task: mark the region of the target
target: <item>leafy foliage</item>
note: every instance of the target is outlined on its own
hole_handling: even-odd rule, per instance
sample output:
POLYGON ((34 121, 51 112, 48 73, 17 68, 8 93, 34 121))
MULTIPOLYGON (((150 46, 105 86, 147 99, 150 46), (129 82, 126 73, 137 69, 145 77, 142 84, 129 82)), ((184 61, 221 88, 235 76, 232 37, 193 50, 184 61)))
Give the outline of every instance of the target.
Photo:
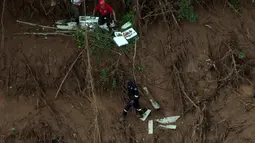
MULTIPOLYGON (((115 74, 109 74, 114 70, 116 70, 113 65, 117 60, 118 56, 118 54, 112 52, 113 50, 118 52, 121 53, 129 53, 133 47, 133 45, 135 41, 135 39, 130 39, 129 42, 130 44, 121 47, 117 47, 113 40, 112 41, 113 34, 100 28, 101 27, 96 27, 94 31, 93 32, 87 31, 89 46, 90 50, 90 54, 96 61, 95 60, 96 65, 95 65, 94 69, 98 68, 100 68, 96 70, 99 74, 98 81, 100 82, 100 86, 112 86, 112 88, 116 88, 117 86, 117 79, 115 74), (107 63, 111 64, 109 65, 105 64, 107 63)), ((78 48, 82 48, 84 47, 85 35, 86 30, 82 29, 78 29, 72 33, 72 35, 76 42, 76 44, 78 48)), ((130 16, 126 16, 126 20, 129 20, 130 16)))
POLYGON ((108 68, 102 68, 100 71, 100 83, 101 81, 102 85, 105 85, 108 81, 109 80, 108 77, 110 69, 108 68))
POLYGON ((137 65, 139 66, 136 66, 136 70, 139 71, 143 71, 144 69, 145 68, 141 65, 137 65))
POLYGON ((120 21, 120 25, 122 25, 129 21, 133 24, 134 24, 135 15, 135 11, 130 11, 124 15, 123 16, 121 20, 120 21))
MULTIPOLYGON (((134 38, 128 40, 129 44, 121 47, 117 47, 112 38, 113 38, 113 32, 111 33, 102 29, 98 26, 92 31, 94 32, 87 31, 90 51, 90 55, 96 59, 96 65, 95 66, 100 68, 95 71, 98 71, 99 75, 98 80, 99 81, 101 86, 112 86, 112 88, 116 88, 117 84, 117 79, 119 78, 115 75, 118 75, 118 72, 115 66, 114 62, 116 62, 118 57, 117 58, 118 54, 114 53, 112 55, 113 51, 121 53, 129 53, 133 47, 136 39, 134 38)), ((85 30, 81 29, 77 29, 73 34, 73 36, 76 41, 77 47, 80 48, 84 47, 85 30)), ((134 25, 135 14, 135 10, 131 9, 130 11, 123 16, 119 24, 122 25, 126 23, 126 22, 130 22, 134 25)), ((130 7, 131 3, 130 2, 128 6, 130 7)), ((127 1, 131 2, 131 0, 127 1)))
POLYGON ((196 15, 193 11, 193 6, 191 4, 191 0, 180 0, 179 6, 180 8, 178 12, 178 19, 181 20, 185 19, 190 21, 191 22, 196 22, 198 19, 197 13, 196 15))
POLYGON ((112 80, 112 88, 116 88, 117 86, 117 82, 115 78, 112 80))
POLYGON ((94 31, 89 33, 89 43, 91 50, 92 48, 93 53, 90 54, 93 55, 99 52, 99 53, 102 52, 106 52, 109 57, 111 52, 111 50, 110 52, 111 48, 116 47, 115 44, 112 39, 112 33, 107 32, 98 27, 96 27, 96 29, 94 31))
POLYGON ((84 46, 85 33, 83 29, 78 29, 72 33, 72 35, 76 41, 76 46, 79 48, 85 47, 84 46))
POLYGON ((238 11, 242 10, 241 9, 241 5, 240 0, 228 0, 229 4, 229 6, 233 8, 238 11))

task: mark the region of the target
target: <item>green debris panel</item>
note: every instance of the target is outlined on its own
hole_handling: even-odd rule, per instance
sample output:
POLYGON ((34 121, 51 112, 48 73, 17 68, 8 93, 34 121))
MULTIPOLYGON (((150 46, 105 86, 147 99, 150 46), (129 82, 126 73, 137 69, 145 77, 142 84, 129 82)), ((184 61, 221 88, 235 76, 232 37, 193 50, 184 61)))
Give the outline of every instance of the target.
POLYGON ((172 117, 167 117, 159 119, 154 120, 162 124, 167 124, 176 122, 179 118, 181 116, 170 116, 172 117))

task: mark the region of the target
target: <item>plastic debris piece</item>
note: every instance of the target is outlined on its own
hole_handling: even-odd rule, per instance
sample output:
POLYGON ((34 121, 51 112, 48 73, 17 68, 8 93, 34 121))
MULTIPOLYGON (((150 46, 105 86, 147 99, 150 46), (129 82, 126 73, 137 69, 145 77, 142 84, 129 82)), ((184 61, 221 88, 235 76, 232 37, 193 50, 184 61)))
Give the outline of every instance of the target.
POLYGON ((243 59, 247 57, 246 56, 245 53, 241 52, 239 54, 239 59, 243 59))
POLYGON ((143 87, 143 91, 144 90, 146 94, 149 94, 148 88, 147 87, 143 87))
POLYGON ((173 123, 176 122, 177 118, 178 120, 180 116, 169 116, 171 117, 167 117, 160 119, 159 119, 154 120, 160 123, 163 124, 173 123))
MULTIPOLYGON (((160 106, 158 102, 153 99, 152 98, 151 96, 150 99, 151 97, 150 101, 151 103, 155 110, 156 108, 156 110, 160 109, 160 106)), ((143 87, 143 89, 145 92, 145 94, 150 95, 150 94, 147 87, 143 87)))
POLYGON ((158 127, 164 128, 167 129, 176 129, 176 125, 159 125, 158 127))
POLYGON ((148 123, 148 134, 153 134, 153 120, 149 120, 148 123))
POLYGON ((64 19, 63 20, 59 20, 54 23, 57 24, 59 25, 67 23, 68 20, 64 19))
POLYGON ((121 26, 121 30, 122 28, 123 30, 130 27, 131 25, 132 27, 132 23, 130 22, 128 22, 121 26))
POLYGON ((57 25, 58 30, 59 29, 66 30, 72 30, 76 27, 71 26, 61 25, 57 25))
POLYGON ((110 24, 110 27, 115 27, 116 25, 114 21, 113 20, 110 24))
POLYGON ((71 30, 76 28, 77 27, 77 23, 75 22, 70 22, 66 23, 66 25, 59 25, 55 26, 59 29, 66 30, 71 30))
POLYGON ((75 4, 82 1, 80 0, 71 0, 72 4, 77 5, 81 5, 81 3, 77 4, 75 4))
POLYGON ((122 36, 124 35, 120 32, 114 32, 115 37, 122 36))
POLYGON ((148 110, 144 113, 142 118, 139 118, 143 121, 145 121, 149 115, 150 115, 151 111, 150 109, 146 109, 148 110))
POLYGON ((105 23, 104 25, 100 25, 99 27, 105 30, 109 31, 109 29, 107 25, 105 23))
POLYGON ((137 36, 137 32, 132 28, 130 28, 128 29, 123 32, 122 32, 125 38, 128 40, 136 36, 137 36))
POLYGON ((77 23, 75 22, 68 22, 67 25, 69 26, 73 26, 73 27, 77 26, 77 23))
POLYGON ((79 16, 79 22, 82 23, 98 23, 98 21, 99 17, 87 16, 79 16))
POLYGON ((156 110, 160 109, 160 105, 158 104, 159 103, 154 100, 155 99, 150 99, 150 101, 152 105, 156 110))
POLYGON ((128 44, 128 41, 123 37, 125 36, 117 36, 119 37, 114 37, 113 39, 118 46, 119 47, 123 46, 128 44))

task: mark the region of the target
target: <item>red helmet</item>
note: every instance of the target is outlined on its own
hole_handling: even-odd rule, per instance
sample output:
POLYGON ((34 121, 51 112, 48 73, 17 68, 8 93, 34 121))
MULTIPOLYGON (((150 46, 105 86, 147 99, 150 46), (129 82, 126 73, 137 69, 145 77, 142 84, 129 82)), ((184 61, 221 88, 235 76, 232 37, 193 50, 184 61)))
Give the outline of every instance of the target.
POLYGON ((105 0, 99 0, 99 4, 102 5, 106 4, 105 3, 105 0))

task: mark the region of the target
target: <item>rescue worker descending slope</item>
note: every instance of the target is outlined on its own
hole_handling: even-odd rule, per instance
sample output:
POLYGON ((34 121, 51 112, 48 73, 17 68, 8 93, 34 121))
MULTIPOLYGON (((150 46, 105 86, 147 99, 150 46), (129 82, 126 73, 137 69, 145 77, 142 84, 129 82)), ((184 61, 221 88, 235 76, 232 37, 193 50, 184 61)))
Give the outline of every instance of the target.
POLYGON ((132 81, 128 81, 127 89, 128 91, 129 101, 127 105, 125 107, 123 111, 122 116, 120 119, 120 121, 124 121, 126 117, 128 110, 132 107, 134 107, 136 110, 137 116, 138 114, 141 119, 143 116, 143 112, 140 106, 139 101, 139 93, 138 88, 135 82, 132 81))
POLYGON ((74 19, 78 26, 79 24, 79 18, 80 14, 81 4, 83 1, 84 0, 71 0, 71 4, 72 2, 70 13, 71 11, 71 19, 74 19))
POLYGON ((96 11, 99 11, 100 13, 98 24, 101 25, 105 25, 103 24, 107 23, 107 25, 110 31, 111 31, 110 22, 111 24, 112 18, 113 16, 113 20, 116 21, 116 16, 115 12, 112 7, 103 0, 99 0, 99 4, 94 8, 93 12, 93 16, 94 16, 96 11))

